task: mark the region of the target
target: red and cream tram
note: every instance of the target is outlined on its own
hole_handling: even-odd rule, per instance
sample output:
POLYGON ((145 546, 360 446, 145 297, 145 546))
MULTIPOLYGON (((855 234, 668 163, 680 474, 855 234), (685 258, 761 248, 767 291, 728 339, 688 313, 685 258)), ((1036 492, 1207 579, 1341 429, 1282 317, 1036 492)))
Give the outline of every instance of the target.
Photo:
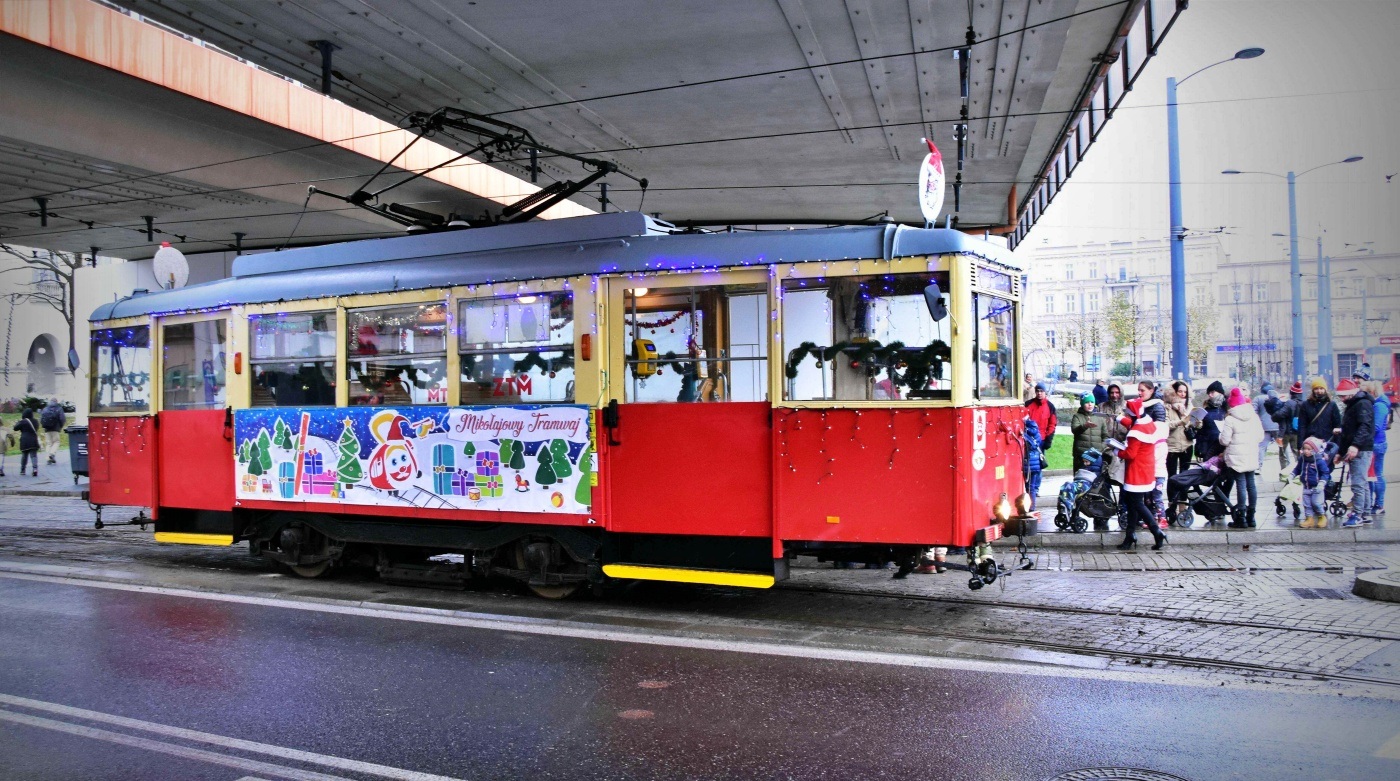
POLYGON ((1020 275, 1002 249, 958 232, 885 226, 773 232, 685 233, 635 212, 384 239, 240 257, 228 279, 120 300, 94 312, 91 337, 90 502, 149 507, 157 542, 229 545, 245 540, 255 552, 310 578, 351 560, 372 563, 387 578, 416 579, 506 576, 550 597, 613 578, 767 587, 783 577, 794 554, 849 560, 894 559, 906 573, 923 548, 965 546, 976 586, 996 577, 988 546, 1024 501, 1017 333, 1020 275))

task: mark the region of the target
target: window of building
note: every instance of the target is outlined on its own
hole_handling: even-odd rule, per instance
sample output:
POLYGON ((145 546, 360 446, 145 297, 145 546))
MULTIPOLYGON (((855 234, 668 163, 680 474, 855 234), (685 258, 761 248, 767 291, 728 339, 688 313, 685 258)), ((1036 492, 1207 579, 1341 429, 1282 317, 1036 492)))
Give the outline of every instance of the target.
POLYGON ((314 406, 335 404, 336 320, 334 311, 253 315, 249 317, 252 388, 252 407, 281 406, 314 406))
POLYGON ((1312 338, 1316 338, 1318 329, 1318 320, 1316 315, 1305 315, 1303 319, 1303 327, 1305 336, 1312 338))
POLYGON ((1339 353, 1336 355, 1337 365, 1337 377, 1344 378, 1350 377, 1357 369, 1360 363, 1359 355, 1355 353, 1339 353))
POLYGON ((446 305, 442 303, 423 303, 414 305, 352 309, 346 309, 347 371, 349 405, 414 405, 443 404, 447 403, 446 348, 446 305))
POLYGON ((1193 376, 1209 376, 1207 360, 1200 360, 1193 358, 1191 361, 1191 371, 1193 376))
POLYGON ((459 312, 459 350, 461 354, 460 390, 462 404, 489 405, 551 403, 572 403, 575 397, 574 313, 572 294, 564 292, 462 301, 459 312))
POLYGON ((1052 349, 1057 349, 1056 331, 1054 329, 1050 329, 1045 332, 1046 334, 1047 345, 1052 349))
POLYGON ((1071 281, 1075 279, 1075 268, 1073 263, 1068 263, 1065 267, 1065 279, 1071 281))
POLYGON ((1100 308, 1100 293, 1097 291, 1091 291, 1087 293, 1086 302, 1086 311, 1092 313, 1098 312, 1100 308))
POLYGON ((1307 279, 1304 284, 1304 297, 1309 300, 1316 300, 1318 296, 1318 284, 1316 279, 1307 279))
POLYGON ((91 412, 132 412, 149 410, 151 395, 151 356, 149 328, 145 325, 125 328, 103 329, 92 333, 90 341, 92 354, 90 376, 91 412))
POLYGON ((1253 300, 1256 302, 1267 302, 1269 299, 1268 283, 1255 283, 1253 286, 1253 300))
POLYGON ((1098 278, 1099 270, 1099 265, 1097 260, 1088 262, 1087 273, 1087 278, 1092 280, 1098 278))
POLYGON ((1015 327, 1014 306, 1011 301, 984 294, 978 294, 973 297, 976 322, 974 346, 977 369, 977 385, 978 397, 982 399, 1013 398, 1019 396, 1018 380, 1014 375, 1014 358, 1017 349, 1014 340, 1015 327))
POLYGON ((226 406, 226 319, 220 318, 189 323, 162 326, 162 361, 163 381, 162 408, 166 410, 199 409, 218 409, 226 406))
POLYGON ((949 290, 946 272, 927 273, 837 278, 816 288, 791 280, 784 283, 782 332, 785 360, 785 397, 791 400, 884 400, 950 398, 952 377, 949 318, 934 322, 923 293, 930 283, 937 283, 942 291, 949 290))
POLYGON ((1075 293, 1069 293, 1065 295, 1065 312, 1071 314, 1076 313, 1078 308, 1077 305, 1077 297, 1075 293))
POLYGON ((1052 294, 1047 294, 1043 296, 1044 310, 1044 314, 1055 314, 1055 296, 1052 294))

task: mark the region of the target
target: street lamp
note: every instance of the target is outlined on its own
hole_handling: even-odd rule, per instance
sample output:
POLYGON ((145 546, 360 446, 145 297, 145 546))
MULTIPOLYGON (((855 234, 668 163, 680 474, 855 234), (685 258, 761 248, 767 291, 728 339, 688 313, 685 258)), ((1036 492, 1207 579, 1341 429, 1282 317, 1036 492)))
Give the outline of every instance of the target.
MULTIPOLYGON (((1258 174, 1287 179, 1288 184, 1290 239, 1291 316, 1293 376, 1301 379, 1305 365, 1303 345, 1301 277, 1298 247, 1296 193, 1296 179, 1308 173, 1334 165, 1359 162, 1364 158, 1358 154, 1340 160, 1313 167, 1297 174, 1290 170, 1286 176, 1270 172, 1227 169, 1221 172, 1226 175, 1258 174)), ((1322 363, 1322 353, 1319 354, 1319 371, 1325 376, 1331 376, 1330 351, 1326 367, 1322 363)), ((1322 265, 1321 242, 1318 238, 1319 273, 1322 265)), ((1330 349, 1330 325, 1327 343, 1330 349)))
POLYGON ((1173 76, 1166 79, 1169 159, 1171 290, 1172 312, 1172 370, 1175 377, 1189 379, 1189 359, 1186 290, 1186 272, 1184 252, 1184 229, 1182 225, 1182 211, 1177 96, 1178 86, 1207 69, 1226 62, 1257 58, 1265 52, 1262 48, 1253 47, 1239 50, 1233 57, 1202 67, 1178 82, 1173 76))

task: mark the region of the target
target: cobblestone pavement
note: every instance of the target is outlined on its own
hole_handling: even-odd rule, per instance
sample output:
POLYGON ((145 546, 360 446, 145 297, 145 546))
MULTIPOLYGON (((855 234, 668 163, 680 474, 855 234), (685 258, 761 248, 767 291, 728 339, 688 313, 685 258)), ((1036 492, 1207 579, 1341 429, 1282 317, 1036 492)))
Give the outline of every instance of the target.
MULTIPOLYGON (((1063 549, 1034 551, 1035 570, 1015 570, 992 587, 970 592, 964 574, 916 575, 896 581, 891 570, 840 570, 799 558, 790 580, 767 592, 646 584, 605 597, 552 603, 487 592, 447 593, 393 586, 353 576, 315 583, 284 577, 270 564, 248 556, 244 547, 216 548, 159 545, 133 526, 93 531, 91 510, 72 498, 0 496, 0 566, 6 561, 61 565, 164 584, 183 578, 205 589, 274 590, 291 598, 364 599, 558 617, 574 620, 674 626, 678 631, 717 632, 806 643, 882 642, 894 650, 1101 668, 1172 670, 1237 682, 1240 678, 1300 688, 1400 698, 1400 605, 1363 600, 1349 593, 1357 571, 1400 568, 1400 544, 1291 545, 1128 553, 1063 549), (1352 679, 1310 680, 1318 674, 1352 679), (1223 670, 1206 662, 1243 667, 1223 670)), ((1017 564, 1015 550, 998 550, 1005 567, 1017 564)), ((116 522, 132 515, 110 508, 103 518, 116 522)))

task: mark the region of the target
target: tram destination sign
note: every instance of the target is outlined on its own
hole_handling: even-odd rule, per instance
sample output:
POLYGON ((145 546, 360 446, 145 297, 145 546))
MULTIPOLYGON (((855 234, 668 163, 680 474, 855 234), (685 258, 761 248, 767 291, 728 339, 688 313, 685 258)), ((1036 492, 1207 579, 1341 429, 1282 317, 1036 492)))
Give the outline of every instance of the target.
POLYGON ((589 513, 592 487, 597 484, 589 407, 570 405, 492 407, 443 407, 261 408, 235 411, 235 490, 238 500, 330 503, 397 507, 578 514, 589 513))

